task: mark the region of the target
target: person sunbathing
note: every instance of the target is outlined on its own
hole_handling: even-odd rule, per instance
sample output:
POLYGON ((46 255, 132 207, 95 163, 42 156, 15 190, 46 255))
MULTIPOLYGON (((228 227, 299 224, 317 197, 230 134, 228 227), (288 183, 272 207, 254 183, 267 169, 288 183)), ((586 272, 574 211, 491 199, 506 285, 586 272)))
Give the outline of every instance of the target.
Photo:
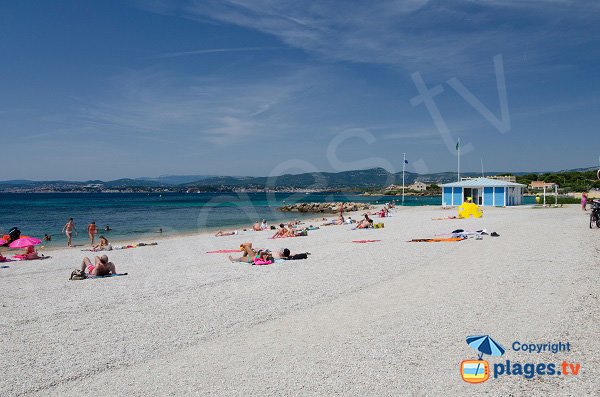
POLYGON ((25 259, 29 260, 38 259, 40 258, 34 246, 28 246, 24 255, 25 259))
POLYGON ((273 238, 279 238, 288 237, 289 230, 288 232, 288 230, 282 222, 279 226, 279 230, 278 228, 276 232, 272 237, 273 238))
POLYGON ((366 218, 359 222, 358 225, 355 227, 359 229, 369 228, 373 226, 373 221, 366 213, 362 215, 366 218))
POLYGON ((259 250, 257 254, 254 258, 252 263, 255 265, 268 265, 273 263, 274 259, 271 254, 272 253, 268 250, 259 250))
POLYGON ((261 225, 259 221, 258 221, 252 226, 254 227, 252 227, 254 231, 260 231, 262 230, 261 225))
POLYGON ((343 216, 341 214, 336 220, 332 220, 328 222, 322 224, 322 226, 336 225, 340 225, 344 224, 345 220, 343 216))
POLYGON ((100 257, 96 256, 94 260, 95 262, 93 265, 88 257, 84 257, 82 261, 81 270, 83 272, 87 271, 89 275, 94 276, 106 276, 112 274, 116 274, 116 270, 115 265, 111 262, 109 262, 108 258, 105 254, 100 257))
POLYGON ((112 246, 106 238, 107 237, 101 236, 100 236, 99 240, 100 240, 99 244, 94 245, 91 249, 95 251, 112 250, 112 246))
POLYGON ((217 237, 224 236, 237 235, 238 233, 238 231, 237 230, 229 232, 224 232, 220 230, 214 235, 217 237))
POLYGON ((240 245, 240 249, 243 253, 241 257, 237 258, 233 258, 232 256, 229 256, 229 260, 232 262, 236 262, 253 263, 254 258, 256 257, 257 253, 252 247, 252 243, 248 242, 247 242, 240 245))

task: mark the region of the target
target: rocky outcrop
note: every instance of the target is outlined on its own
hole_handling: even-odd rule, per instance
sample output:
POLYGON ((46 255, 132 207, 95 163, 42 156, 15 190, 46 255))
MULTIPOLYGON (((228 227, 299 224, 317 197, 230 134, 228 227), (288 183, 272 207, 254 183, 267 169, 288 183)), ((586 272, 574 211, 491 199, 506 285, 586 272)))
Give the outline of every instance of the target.
POLYGON ((371 204, 366 203, 348 202, 344 203, 338 202, 339 203, 329 202, 327 203, 299 203, 280 207, 279 210, 285 212, 319 213, 339 213, 340 209, 340 206, 343 206, 343 212, 355 211, 368 210, 372 208, 371 204))

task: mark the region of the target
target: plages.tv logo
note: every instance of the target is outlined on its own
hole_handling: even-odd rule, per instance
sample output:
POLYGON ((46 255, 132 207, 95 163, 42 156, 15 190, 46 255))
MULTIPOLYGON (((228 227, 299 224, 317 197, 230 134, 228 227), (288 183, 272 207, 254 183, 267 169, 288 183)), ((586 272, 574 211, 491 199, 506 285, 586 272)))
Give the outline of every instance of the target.
POLYGON ((487 381, 490 376, 490 370, 488 361, 482 359, 484 354, 491 356, 501 356, 505 353, 505 349, 488 335, 479 335, 477 336, 469 336, 465 339, 468 345, 479 352, 478 360, 463 360, 460 366, 461 376, 464 381, 470 383, 481 383, 487 381))
POLYGON ((483 359, 483 355, 499 357, 504 355, 506 349, 487 335, 467 336, 466 341, 469 346, 480 353, 476 360, 463 360, 460 366, 461 376, 464 381, 470 383, 485 383, 491 376, 495 379, 499 377, 510 376, 532 379, 541 376, 556 376, 563 377, 578 376, 582 370, 582 363, 563 360, 562 361, 540 362, 532 357, 538 354, 550 355, 567 354, 571 352, 571 343, 567 341, 527 342, 515 341, 510 345, 514 353, 527 355, 529 359, 524 362, 518 361, 511 357, 501 362, 495 362, 491 368, 489 363, 483 359))

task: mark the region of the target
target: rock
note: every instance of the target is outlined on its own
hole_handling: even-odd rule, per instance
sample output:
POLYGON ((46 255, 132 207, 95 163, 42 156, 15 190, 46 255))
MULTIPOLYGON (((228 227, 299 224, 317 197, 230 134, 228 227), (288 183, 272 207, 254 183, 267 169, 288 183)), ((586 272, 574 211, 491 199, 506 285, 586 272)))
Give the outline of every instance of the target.
POLYGON ((278 209, 283 212, 326 213, 334 214, 339 213, 341 206, 344 212, 358 211, 363 210, 368 210, 372 208, 370 204, 366 203, 359 203, 351 202, 343 203, 339 202, 335 203, 331 202, 325 203, 301 203, 283 206, 278 209))

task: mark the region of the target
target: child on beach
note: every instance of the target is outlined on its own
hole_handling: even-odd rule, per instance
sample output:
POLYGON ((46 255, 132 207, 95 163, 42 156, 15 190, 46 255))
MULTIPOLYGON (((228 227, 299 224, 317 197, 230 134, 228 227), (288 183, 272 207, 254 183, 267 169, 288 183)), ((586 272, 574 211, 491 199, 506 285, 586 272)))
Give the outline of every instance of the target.
POLYGON ((77 236, 78 234, 74 224, 73 218, 69 218, 68 222, 67 222, 63 228, 62 233, 63 231, 66 235, 67 239, 67 245, 68 247, 72 247, 72 233, 75 232, 77 236))

